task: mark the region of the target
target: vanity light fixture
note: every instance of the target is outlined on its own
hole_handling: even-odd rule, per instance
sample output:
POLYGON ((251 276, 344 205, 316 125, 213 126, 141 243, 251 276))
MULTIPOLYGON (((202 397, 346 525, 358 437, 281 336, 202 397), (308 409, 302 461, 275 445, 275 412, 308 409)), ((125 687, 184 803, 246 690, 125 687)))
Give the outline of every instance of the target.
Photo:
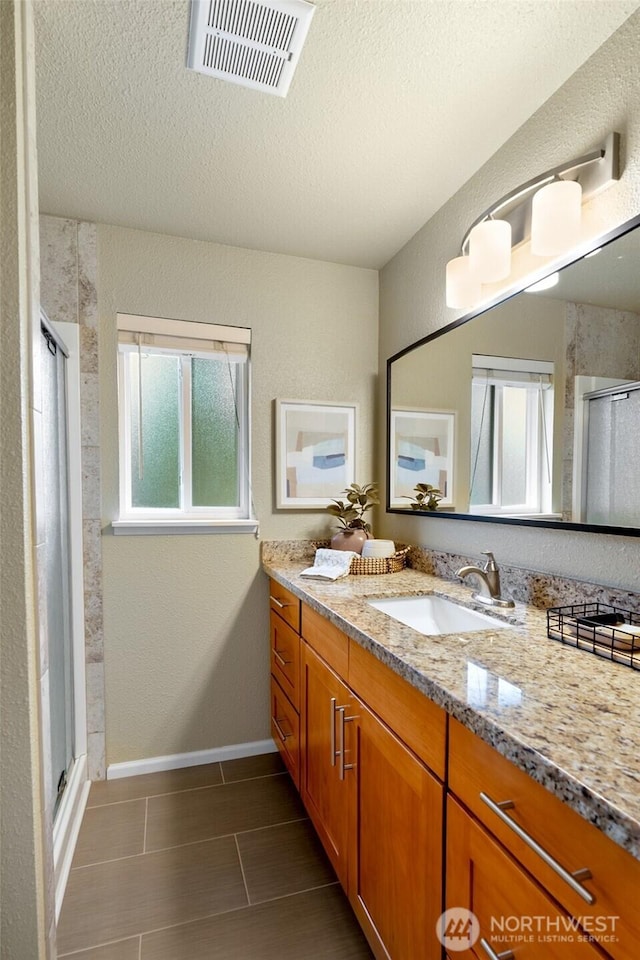
POLYGON ((582 203, 608 187, 619 178, 619 133, 611 132, 602 144, 585 155, 551 169, 514 189, 490 207, 471 225, 461 244, 461 255, 448 262, 446 272, 446 306, 461 309, 471 308, 481 299, 481 284, 495 282, 508 278, 511 267, 511 250, 530 238, 532 254, 545 257, 565 255, 580 242, 582 203))

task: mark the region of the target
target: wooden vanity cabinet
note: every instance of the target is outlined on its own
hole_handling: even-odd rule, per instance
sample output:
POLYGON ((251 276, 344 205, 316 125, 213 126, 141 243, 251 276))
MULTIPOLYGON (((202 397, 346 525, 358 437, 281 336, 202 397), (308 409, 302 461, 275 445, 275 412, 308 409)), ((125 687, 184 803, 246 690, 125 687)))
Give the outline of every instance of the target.
MULTIPOLYGON (((492 957, 511 957, 515 960, 537 960, 541 957, 551 960, 602 960, 602 953, 571 927, 570 918, 519 866, 516 862, 454 798, 449 796, 447 806, 446 904, 448 908, 461 907, 474 913, 480 925, 479 939, 462 951, 468 929, 462 924, 455 954, 463 960, 488 960, 492 957), (567 932, 573 939, 567 941, 567 932)), ((455 925, 451 928, 451 935, 456 939, 457 933, 455 925)))
POLYGON ((640 912, 633 908, 633 896, 640 891, 640 862, 451 716, 326 619, 276 583, 271 602, 272 727, 276 742, 377 960, 440 960, 445 955, 435 934, 437 918, 445 907, 466 907, 479 917, 482 939, 463 952, 451 950, 446 956, 490 960, 491 956, 561 960, 637 960, 640 941, 640 912), (522 940, 508 943, 492 918, 550 917, 550 929, 573 930, 573 940, 540 939, 546 932, 522 930, 522 940), (566 878, 573 874, 587 899, 566 878), (589 933, 597 934, 597 943, 589 942, 589 933))
POLYGON ((296 787, 300 789, 300 724, 299 711, 300 689, 300 601, 289 591, 274 580, 270 580, 270 653, 271 679, 270 683, 271 725, 272 736, 296 787))
POLYGON ((351 716, 354 700, 351 692, 333 670, 303 640, 302 647, 302 675, 301 690, 302 744, 303 756, 301 786, 301 797, 343 887, 347 888, 348 874, 349 785, 345 780, 346 772, 340 764, 346 764, 338 750, 338 736, 342 736, 341 749, 346 752, 346 715, 351 716))
MULTIPOLYGON (((640 913, 631 906, 634 891, 640 893, 640 863, 613 841, 456 720, 450 718, 448 788, 469 812, 466 816, 482 825, 535 881, 538 888, 553 899, 586 930, 599 933, 604 950, 617 960, 636 960, 640 954, 640 913), (591 903, 572 887, 569 875, 573 875, 591 903), (535 843, 529 844, 520 831, 535 843), (549 863, 550 856, 556 868, 549 863)), ((453 906, 461 882, 456 870, 462 861, 447 857, 447 906, 453 906)), ((448 821, 446 842, 449 852, 456 845, 456 835, 448 821)), ((523 870, 519 884, 525 886, 523 870)))
MULTIPOLYGON (((435 935, 436 921, 442 910, 442 865, 443 785, 402 739, 402 729, 393 731, 366 704, 368 693, 377 704, 386 675, 392 698, 408 693, 408 715, 418 725, 425 719, 415 714, 421 706, 436 720, 435 731, 421 730, 430 752, 444 768, 445 714, 423 697, 414 702, 409 693, 413 688, 315 612, 302 605, 301 732, 302 756, 301 793, 306 807, 373 950, 379 960, 441 960, 441 947, 435 935), (352 653, 358 663, 353 675, 362 683, 355 690, 350 682, 352 653)), ((400 722, 406 710, 398 709, 400 722)))
POLYGON ((351 781, 351 816, 348 894, 354 911, 377 957, 398 960, 440 960, 441 948, 435 935, 437 919, 442 911, 442 860, 443 786, 404 743, 363 704, 358 704, 352 730, 350 759, 354 765, 351 781))

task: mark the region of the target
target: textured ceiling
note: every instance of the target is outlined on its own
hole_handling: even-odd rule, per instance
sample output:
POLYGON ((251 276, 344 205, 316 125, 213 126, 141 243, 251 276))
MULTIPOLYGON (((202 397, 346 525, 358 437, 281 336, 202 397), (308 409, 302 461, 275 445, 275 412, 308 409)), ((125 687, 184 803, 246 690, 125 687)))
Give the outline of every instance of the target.
POLYGON ((370 267, 381 267, 640 4, 637 0, 320 0, 288 97, 282 100, 186 70, 189 0, 36 0, 37 117, 41 210, 51 214, 100 221, 181 236, 370 267))

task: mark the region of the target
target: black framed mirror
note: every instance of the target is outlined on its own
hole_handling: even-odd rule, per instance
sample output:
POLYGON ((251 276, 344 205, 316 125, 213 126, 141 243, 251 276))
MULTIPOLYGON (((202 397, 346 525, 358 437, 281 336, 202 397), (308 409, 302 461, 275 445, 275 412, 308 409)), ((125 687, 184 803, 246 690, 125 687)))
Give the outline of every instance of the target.
POLYGON ((387 512, 640 536, 640 219, 639 215, 614 230, 549 275, 547 281, 522 290, 459 319, 392 356, 387 363, 387 512), (419 482, 439 489, 442 495, 436 510, 414 509, 411 502, 419 482))

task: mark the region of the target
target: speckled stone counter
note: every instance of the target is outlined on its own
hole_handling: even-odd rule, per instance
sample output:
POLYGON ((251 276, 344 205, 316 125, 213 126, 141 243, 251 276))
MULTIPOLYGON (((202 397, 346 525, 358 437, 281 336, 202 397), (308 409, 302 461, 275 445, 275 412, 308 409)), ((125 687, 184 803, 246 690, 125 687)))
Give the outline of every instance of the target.
MULTIPOLYGON (((263 553, 263 567, 266 572, 452 715, 640 860, 640 673, 550 639, 546 635, 546 613, 541 609, 518 602, 514 610, 490 610, 472 602, 470 585, 445 580, 414 569, 382 576, 350 576, 331 583, 302 578, 299 573, 313 562, 302 548, 299 555, 289 549, 286 560, 272 553, 263 553), (368 605, 367 599, 426 593, 441 595, 509 622, 510 628, 426 637, 368 605)), ((503 581, 503 592, 508 594, 508 584, 503 581)))

